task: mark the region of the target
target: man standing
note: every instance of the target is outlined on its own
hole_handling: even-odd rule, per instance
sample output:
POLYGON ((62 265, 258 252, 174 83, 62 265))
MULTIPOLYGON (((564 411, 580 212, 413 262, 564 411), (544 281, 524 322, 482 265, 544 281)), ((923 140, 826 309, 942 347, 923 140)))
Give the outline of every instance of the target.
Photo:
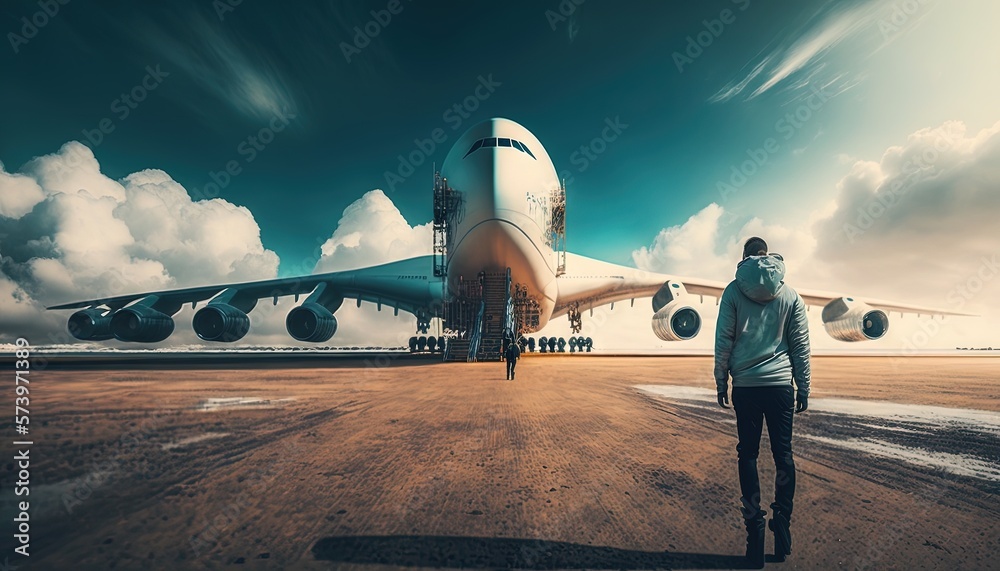
POLYGON ((506 367, 507 371, 507 380, 514 380, 514 375, 516 363, 521 353, 517 342, 509 342, 504 355, 507 363, 506 367))
POLYGON ((728 382, 732 375, 732 403, 736 412, 739 443, 737 447, 742 510, 747 532, 747 562, 758 569, 764 566, 765 511, 760 509, 760 485, 756 468, 763 423, 766 422, 776 469, 775 500, 771 505, 773 516, 769 526, 775 536, 775 558, 781 562, 791 551, 790 523, 795 487, 795 470, 791 446, 793 414, 807 410, 810 385, 810 353, 806 307, 800 296, 783 282, 785 267, 781 255, 767 253, 767 245, 763 239, 754 237, 745 242, 742 261, 737 266, 736 279, 728 285, 721 297, 716 336, 714 375, 716 379, 719 405, 729 409, 728 382), (793 381, 798 390, 797 397, 793 391, 793 381))

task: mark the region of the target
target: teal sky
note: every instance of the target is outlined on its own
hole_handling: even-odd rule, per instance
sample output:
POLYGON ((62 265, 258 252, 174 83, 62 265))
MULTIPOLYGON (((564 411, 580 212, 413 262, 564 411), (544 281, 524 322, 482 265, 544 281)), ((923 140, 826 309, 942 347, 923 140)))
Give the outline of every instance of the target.
POLYGON ((499 115, 522 123, 540 138, 559 169, 569 175, 569 248, 575 252, 629 264, 633 249, 649 244, 660 229, 680 224, 711 202, 721 202, 738 224, 766 209, 772 220, 795 220, 831 200, 852 159, 873 159, 917 130, 960 119, 974 132, 995 123, 1000 99, 999 50, 993 29, 999 7, 987 1, 841 1, 585 2, 564 16, 558 2, 424 3, 403 0, 386 25, 348 60, 343 49, 390 2, 314 3, 297 6, 244 2, 220 14, 211 2, 176 2, 162 8, 132 3, 66 4, 28 39, 24 22, 40 9, 35 1, 6 2, 0 12, 0 26, 8 35, 0 60, 6 76, 0 99, 3 118, 0 158, 8 171, 73 139, 92 147, 103 171, 114 179, 145 168, 162 169, 192 192, 206 187, 229 160, 239 160, 242 170, 219 195, 254 212, 265 247, 277 251, 285 274, 329 236, 346 206, 372 188, 382 188, 412 225, 430 220, 431 162, 445 159, 447 142, 403 183, 388 189, 384 175, 436 127, 445 127, 451 141, 476 121, 499 115), (779 146, 737 192, 722 199, 718 184, 771 137, 779 146), (501 85, 455 131, 443 114, 474 91, 479 76, 490 76, 501 85), (581 172, 573 153, 599 135, 606 119, 618 117, 629 128, 581 172), (271 122, 277 111, 295 116, 249 163, 239 146, 271 122), (114 103, 158 66, 166 75, 124 119, 114 103), (789 113, 799 112, 819 85, 831 96, 794 129, 776 125, 789 113), (106 117, 115 128, 98 142, 86 136, 106 117), (689 43, 711 37, 694 57, 689 43), (679 53, 689 58, 678 70, 679 53))

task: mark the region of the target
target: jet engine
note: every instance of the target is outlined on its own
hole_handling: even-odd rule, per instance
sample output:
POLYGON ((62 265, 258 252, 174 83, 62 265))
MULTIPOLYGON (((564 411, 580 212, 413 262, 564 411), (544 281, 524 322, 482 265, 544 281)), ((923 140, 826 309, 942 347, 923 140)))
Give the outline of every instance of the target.
POLYGON ((344 298, 335 292, 324 283, 320 283, 303 303, 290 311, 286 318, 286 329, 291 336, 299 341, 316 342, 324 342, 330 339, 335 333, 337 329, 337 320, 333 314, 343 303, 344 298))
POLYGON ((106 309, 94 308, 89 308, 77 312, 71 315, 68 321, 68 331, 76 338, 82 340, 100 341, 114 338, 111 328, 112 312, 106 309))
POLYGON ((291 310, 286 318, 286 329, 291 336, 299 341, 316 342, 324 342, 330 339, 335 334, 337 327, 337 320, 331 311, 318 303, 308 302, 291 310))
POLYGON ((203 308, 194 315, 192 326, 199 338, 208 341, 234 342, 244 337, 250 329, 250 320, 247 314, 255 308, 257 301, 256 297, 247 295, 235 288, 227 288, 217 295, 203 308))
POLYGON ((110 329, 116 339, 123 341, 153 343, 166 339, 174 331, 174 321, 170 316, 149 305, 139 303, 118 310, 111 316, 110 329))
POLYGON ((867 304, 848 297, 844 297, 835 300, 826 305, 822 312, 822 319, 827 333, 832 337, 842 341, 853 342, 878 339, 884 336, 888 329, 888 316, 884 311, 873 308, 867 304))
POLYGON ((699 333, 702 321, 699 313, 691 306, 678 300, 669 303, 654 314, 652 321, 652 328, 657 337, 665 341, 678 341, 692 339, 699 333))
POLYGON ((231 305, 224 303, 209 303, 194 315, 192 326, 199 338, 208 341, 234 342, 244 337, 250 329, 250 320, 248 314, 231 305))
POLYGON ((652 300, 654 312, 652 319, 652 328, 657 337, 665 341, 680 341, 694 338, 700 331, 702 320, 699 313, 693 306, 693 297, 688 294, 683 284, 678 282, 668 281, 659 290, 652 300))

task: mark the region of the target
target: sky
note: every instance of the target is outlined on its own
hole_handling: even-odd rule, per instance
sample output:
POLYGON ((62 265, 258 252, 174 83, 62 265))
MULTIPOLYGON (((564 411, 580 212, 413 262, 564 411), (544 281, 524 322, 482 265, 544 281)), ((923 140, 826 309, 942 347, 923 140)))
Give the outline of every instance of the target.
MULTIPOLYGON (((465 128, 493 116, 519 121, 541 140, 568 186, 568 249, 579 254, 672 274, 730 280, 742 239, 758 232, 788 261, 790 284, 982 314, 934 326, 914 316, 893 324, 887 338, 866 346, 917 349, 1000 345, 997 217, 1000 207, 1000 44, 993 28, 1000 6, 986 0, 908 0, 633 2, 307 2, 295 4, 221 0, 155 5, 119 2, 49 4, 15 0, 0 7, 0 71, 0 342, 29 334, 51 340, 65 339, 65 315, 41 312, 43 305, 107 293, 312 273, 430 252, 432 163, 440 163, 465 128), (387 175, 437 127, 449 137, 402 181, 387 175), (626 127, 600 154, 585 154, 608 120, 626 127), (454 111, 485 80, 497 87, 470 110, 454 111)), ((664 347, 649 328, 650 308, 637 300, 635 309, 616 308, 592 334, 606 346, 664 347)), ((412 317, 378 315, 370 308, 344 307, 338 339, 352 343, 412 335, 412 317)), ((279 312, 259 318, 247 343, 287 344, 279 312)), ((711 327, 688 345, 711 347, 711 327)), ((170 342, 193 342, 188 324, 170 342)), ((819 329, 816 336, 823 346, 842 347, 819 329)), ((702 312, 708 325, 715 318, 709 301, 702 312)), ((549 329, 569 335, 564 318, 549 329)))

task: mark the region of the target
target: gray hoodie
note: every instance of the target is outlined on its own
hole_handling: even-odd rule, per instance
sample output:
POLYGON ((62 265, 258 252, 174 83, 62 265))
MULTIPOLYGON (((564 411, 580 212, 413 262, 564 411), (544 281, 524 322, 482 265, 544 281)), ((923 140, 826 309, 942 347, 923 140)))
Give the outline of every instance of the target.
POLYGON ((810 385, 810 348, 805 303, 793 289, 784 284, 785 267, 781 255, 772 254, 764 256, 750 256, 738 264, 735 280, 728 285, 721 298, 716 335, 714 373, 719 393, 727 390, 729 375, 733 378, 733 387, 783 386, 793 382, 801 393, 808 394, 810 385))

